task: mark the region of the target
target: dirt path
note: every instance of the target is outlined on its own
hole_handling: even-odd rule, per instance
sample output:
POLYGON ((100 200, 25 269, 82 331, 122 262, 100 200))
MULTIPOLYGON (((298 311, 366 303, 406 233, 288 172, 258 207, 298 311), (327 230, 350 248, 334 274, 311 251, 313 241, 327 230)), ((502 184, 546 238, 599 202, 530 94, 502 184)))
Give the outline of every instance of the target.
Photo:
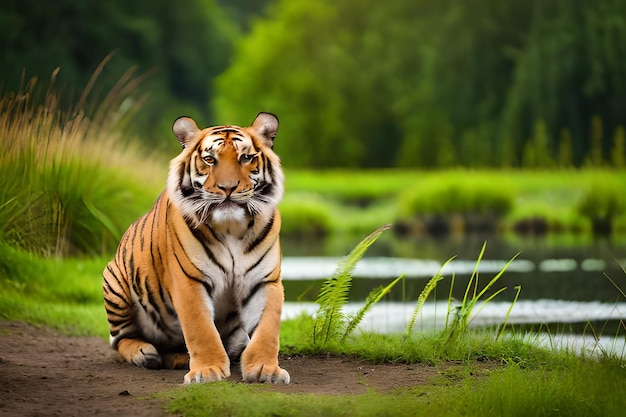
MULTIPOLYGON (((167 416, 158 400, 140 398, 158 392, 181 386, 185 370, 147 370, 119 362, 105 341, 95 337, 68 337, 51 330, 38 328, 24 323, 0 321, 0 416, 60 416, 64 417, 105 416, 167 416)), ((346 393, 356 394, 365 392, 369 387, 384 391, 402 386, 424 384, 437 372, 437 368, 421 365, 372 365, 341 357, 303 356, 281 357, 281 365, 290 372, 292 381, 290 385, 274 386, 273 390, 288 393, 298 392, 335 394, 346 393)))

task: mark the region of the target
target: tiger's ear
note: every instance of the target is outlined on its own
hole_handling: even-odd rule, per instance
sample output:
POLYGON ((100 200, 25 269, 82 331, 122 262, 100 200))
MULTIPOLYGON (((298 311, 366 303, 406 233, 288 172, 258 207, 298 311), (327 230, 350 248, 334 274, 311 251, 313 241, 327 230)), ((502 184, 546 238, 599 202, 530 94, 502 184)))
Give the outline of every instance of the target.
POLYGON ((200 130, 197 126, 194 120, 188 117, 183 116, 176 119, 173 125, 172 129, 174 134, 177 138, 181 144, 184 149, 196 133, 200 130))
POLYGON ((271 113, 260 112, 256 117, 251 126, 251 127, 255 132, 258 135, 264 140, 264 145, 273 148, 274 140, 276 136, 278 129, 279 121, 277 116, 271 113))

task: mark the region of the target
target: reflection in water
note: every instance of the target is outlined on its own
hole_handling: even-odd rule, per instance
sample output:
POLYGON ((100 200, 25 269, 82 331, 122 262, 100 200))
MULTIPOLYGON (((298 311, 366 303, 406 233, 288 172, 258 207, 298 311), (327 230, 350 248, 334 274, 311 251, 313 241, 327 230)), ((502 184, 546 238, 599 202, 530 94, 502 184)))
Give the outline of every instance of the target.
MULTIPOLYGON (((626 274, 620 265, 626 265, 626 242, 597 241, 589 240, 564 244, 543 239, 509 241, 500 237, 489 237, 483 259, 479 264, 479 291, 518 253, 516 258, 485 297, 502 288, 508 288, 486 306, 472 321, 475 326, 492 326, 501 324, 516 293, 515 286, 522 286, 519 299, 512 311, 509 322, 517 325, 564 324, 558 330, 562 332, 584 330, 588 323, 603 330, 606 323, 618 321, 626 317, 626 299, 621 291, 626 291, 626 274), (618 290, 611 280, 620 286, 618 290)), ((434 329, 445 325, 448 295, 452 294, 453 300, 462 299, 485 239, 473 237, 458 237, 442 240, 428 239, 399 240, 391 234, 384 234, 368 251, 356 267, 347 312, 356 311, 371 290, 379 285, 386 285, 402 274, 407 275, 380 304, 367 314, 362 325, 363 329, 386 332, 404 331, 419 295, 430 277, 437 273, 446 260, 455 257, 442 271, 443 277, 424 308, 416 325, 422 329, 434 329)), ((334 240, 327 241, 283 242, 284 255, 283 270, 286 298, 285 316, 289 317, 299 311, 316 312, 314 301, 322 282, 333 274, 342 255, 347 254, 361 238, 353 237, 342 241, 334 240)))
MULTIPOLYGON (((508 321, 510 325, 525 325, 545 322, 545 317, 550 317, 552 321, 565 324, 592 323, 611 320, 618 320, 626 316, 626 303, 574 302, 568 301, 550 300, 522 301, 517 302, 513 307, 508 321)), ((361 330, 383 333, 404 333, 417 304, 415 303, 383 302, 374 306, 365 316, 360 326, 361 330)), ((480 327, 497 326, 502 324, 512 303, 490 301, 483 306, 479 303, 475 309, 476 314, 471 318, 470 326, 480 327)), ((442 329, 445 327, 448 309, 447 302, 429 302, 424 305, 419 314, 414 329, 418 331, 442 329)), ((286 302, 283 313, 283 319, 295 318, 303 312, 313 315, 317 312, 318 305, 310 302, 286 302)), ((363 304, 353 302, 345 305, 344 313, 348 315, 356 313, 363 304)), ((571 328, 563 325, 562 329, 571 328)))
MULTIPOLYGON (((528 330, 534 330, 527 335, 530 342, 554 349, 567 349, 572 352, 603 353, 611 353, 624 357, 626 353, 626 344, 622 320, 626 315, 626 303, 579 302, 555 300, 545 300, 521 301, 517 302, 512 308, 507 324, 519 333, 528 330), (552 325, 535 325, 545 322, 548 317, 552 325)), ((416 303, 383 302, 374 306, 364 317, 358 330, 379 333, 404 333, 414 311, 416 303)), ((423 306, 413 328, 413 332, 440 330, 445 328, 448 311, 447 302, 429 302, 423 306)), ((477 313, 470 320, 470 327, 495 327, 502 324, 511 304, 491 301, 482 306, 478 304, 476 308, 477 313)), ((295 318, 304 313, 314 316, 319 305, 311 302, 286 302, 283 311, 283 319, 295 318)), ((354 301, 344 307, 344 314, 355 314, 363 304, 354 301)))

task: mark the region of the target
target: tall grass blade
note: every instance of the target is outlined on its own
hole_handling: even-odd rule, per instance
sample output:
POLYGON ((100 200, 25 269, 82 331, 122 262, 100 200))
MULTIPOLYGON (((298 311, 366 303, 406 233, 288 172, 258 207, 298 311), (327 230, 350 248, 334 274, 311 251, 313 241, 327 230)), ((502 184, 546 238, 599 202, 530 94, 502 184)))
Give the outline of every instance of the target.
MULTIPOLYGON (((469 320, 473 309, 477 303, 487 291, 491 289, 508 268, 513 261, 520 255, 518 253, 512 257, 505 265, 489 282, 479 293, 474 295, 467 306, 465 310, 463 315, 463 319, 469 324, 469 320)), ((504 288, 499 290, 494 294, 485 300, 481 309, 484 307, 485 303, 489 302, 492 299, 506 288, 504 288)), ((475 267, 478 268, 478 265, 475 267)))
POLYGON ((447 303, 447 310, 445 326, 445 330, 447 330, 449 325, 449 319, 451 311, 453 298, 453 291, 455 280, 455 274, 453 273, 451 278, 451 282, 447 303))
POLYGON ((475 267, 469 281, 462 301, 461 308, 464 312, 466 309, 468 297, 470 290, 473 286, 474 290, 473 291, 472 299, 476 299, 476 294, 478 283, 478 269, 483 257, 486 247, 486 242, 484 242, 476 262, 475 267))
POLYGON ((519 285, 514 287, 516 290, 516 294, 514 298, 514 299, 509 307, 505 316, 505 318, 501 326, 500 325, 500 330, 496 338, 496 340, 497 340, 503 337, 504 332, 508 324, 509 319, 511 312, 517 301, 520 293, 521 291, 521 286, 519 285))
MULTIPOLYGON (((617 290, 622 296, 622 297, 626 298, 626 294, 616 282, 605 272, 603 274, 617 290)), ((624 272, 626 275, 626 270, 624 272)), ((624 267, 621 268, 624 269, 624 267)))
MULTIPOLYGON (((469 325, 473 310, 476 305, 501 277, 511 264, 519 255, 519 253, 512 257, 498 273, 490 280, 486 286, 479 291, 478 288, 478 274, 479 266, 484 254, 486 246, 486 241, 482 248, 475 266, 474 270, 466 288, 462 304, 455 309, 452 323, 448 328, 447 324, 444 333, 447 344, 459 336, 466 333, 469 325), (472 286, 473 288, 472 297, 468 299, 472 286)), ((483 301, 480 310, 484 309, 485 305, 507 288, 503 288, 498 290, 483 301)), ((450 315, 451 299, 452 289, 448 303, 448 315, 450 315)))
POLYGON ((386 295, 390 292, 393 287, 401 280, 405 279, 405 274, 402 274, 388 285, 384 287, 381 286, 377 287, 370 292, 367 297, 364 305, 349 321, 343 334, 341 341, 344 341, 356 328, 360 323, 366 313, 386 295))

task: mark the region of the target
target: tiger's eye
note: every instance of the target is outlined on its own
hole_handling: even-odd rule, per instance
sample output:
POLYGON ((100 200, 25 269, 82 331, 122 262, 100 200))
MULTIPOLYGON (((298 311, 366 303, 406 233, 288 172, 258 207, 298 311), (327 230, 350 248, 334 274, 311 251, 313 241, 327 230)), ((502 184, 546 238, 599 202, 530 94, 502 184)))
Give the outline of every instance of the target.
POLYGON ((206 156, 202 158, 205 163, 209 166, 212 166, 216 163, 215 158, 214 158, 210 156, 206 156))
POLYGON ((240 159, 242 163, 247 163, 252 161, 256 156, 256 154, 245 154, 241 155, 240 159))

